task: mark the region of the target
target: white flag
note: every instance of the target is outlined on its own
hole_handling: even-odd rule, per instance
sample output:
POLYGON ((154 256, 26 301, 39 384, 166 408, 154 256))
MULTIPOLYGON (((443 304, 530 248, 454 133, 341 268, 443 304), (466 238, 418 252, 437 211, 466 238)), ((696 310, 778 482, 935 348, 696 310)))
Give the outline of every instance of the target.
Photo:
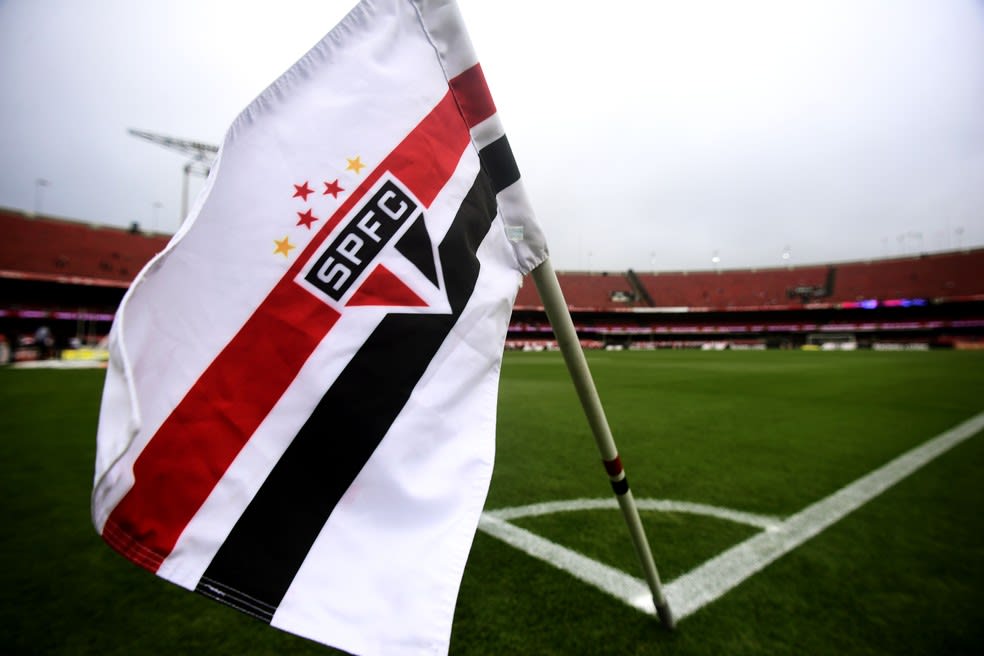
POLYGON ((521 277, 546 258, 546 248, 525 196, 519 174, 456 6, 452 0, 364 0, 316 46, 243 111, 228 132, 205 190, 175 239, 137 277, 119 309, 110 336, 110 359, 100 416, 92 508, 94 525, 110 546, 157 575, 242 610, 279 628, 358 654, 447 653, 457 591, 491 477, 498 373, 511 308, 521 277))

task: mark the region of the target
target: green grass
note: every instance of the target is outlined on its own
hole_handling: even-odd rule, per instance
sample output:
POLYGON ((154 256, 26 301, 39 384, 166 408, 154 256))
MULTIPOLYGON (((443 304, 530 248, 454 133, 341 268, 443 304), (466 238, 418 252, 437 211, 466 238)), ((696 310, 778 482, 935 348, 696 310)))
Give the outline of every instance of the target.
MULTIPOLYGON (((452 637, 452 654, 984 654, 984 440, 980 434, 936 460, 681 623, 675 634, 663 630, 654 620, 483 533, 477 534, 462 584, 452 637)), ((984 354, 951 352, 909 353, 702 352, 598 353, 588 357, 636 497, 693 501, 764 514, 789 516, 984 408, 984 354)), ((5 521, 0 536, 0 654, 323 654, 331 650, 270 628, 232 610, 153 577, 114 554, 97 536, 87 516, 102 372, 0 370, 0 505, 5 521)), ((558 354, 509 354, 503 365, 496 468, 487 504, 489 509, 553 500, 609 497, 611 493, 595 447, 558 354)), ((663 579, 668 581, 754 533, 754 529, 694 515, 643 513, 663 579)), ((634 556, 617 512, 587 511, 516 520, 516 524, 637 576, 634 556)))

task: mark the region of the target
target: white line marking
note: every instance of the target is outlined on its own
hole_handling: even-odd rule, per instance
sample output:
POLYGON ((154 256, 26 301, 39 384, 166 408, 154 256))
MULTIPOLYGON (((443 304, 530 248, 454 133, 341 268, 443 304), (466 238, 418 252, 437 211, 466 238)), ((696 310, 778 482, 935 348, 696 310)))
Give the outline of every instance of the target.
POLYGON ((984 413, 981 413, 898 457, 883 466, 785 520, 779 531, 757 535, 710 560, 666 586, 664 592, 676 617, 682 619, 723 595, 738 584, 841 519, 945 452, 984 429, 984 413))
MULTIPOLYGON (((479 525, 481 530, 534 557, 540 559, 605 592, 631 605, 636 598, 644 598, 648 596, 648 586, 643 580, 629 575, 619 570, 589 558, 583 555, 488 514, 483 512, 479 525)), ((648 612, 655 612, 654 605, 650 597, 648 602, 648 612)), ((647 609, 644 605, 638 608, 646 613, 647 609)))
MULTIPOLYGON (((781 522, 774 518, 687 502, 656 500, 639 500, 640 509, 705 514, 763 528, 762 532, 726 551, 664 586, 664 593, 677 620, 683 619, 726 593, 785 554, 799 546, 947 451, 984 429, 984 411, 902 455, 829 496, 781 522)), ((511 524, 506 520, 557 512, 618 507, 615 500, 579 500, 547 503, 483 512, 479 529, 596 587, 641 611, 652 614, 655 610, 648 588, 644 581, 584 556, 511 524)))

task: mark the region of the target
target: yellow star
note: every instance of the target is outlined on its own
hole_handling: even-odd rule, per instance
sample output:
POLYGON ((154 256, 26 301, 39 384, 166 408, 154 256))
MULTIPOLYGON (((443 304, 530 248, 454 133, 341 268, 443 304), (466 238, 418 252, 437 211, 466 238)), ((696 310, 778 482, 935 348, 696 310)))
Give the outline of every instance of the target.
POLYGON ((348 167, 347 165, 346 170, 351 170, 358 174, 362 171, 360 170, 366 166, 366 165, 361 162, 360 156, 356 156, 355 158, 346 158, 348 162, 348 167))
POLYGON ((275 245, 276 243, 276 248, 273 253, 276 254, 282 254, 286 258, 291 250, 297 247, 289 242, 288 236, 285 236, 283 240, 274 240, 275 245))

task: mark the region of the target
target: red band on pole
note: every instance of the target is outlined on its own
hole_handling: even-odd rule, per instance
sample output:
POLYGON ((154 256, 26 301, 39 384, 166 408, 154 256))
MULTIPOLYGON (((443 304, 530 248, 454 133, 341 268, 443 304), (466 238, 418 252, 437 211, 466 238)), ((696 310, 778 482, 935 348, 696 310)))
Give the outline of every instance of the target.
POLYGON ((623 471, 622 463, 619 456, 617 455, 613 460, 602 460, 607 473, 610 477, 614 478, 620 475, 623 471))

